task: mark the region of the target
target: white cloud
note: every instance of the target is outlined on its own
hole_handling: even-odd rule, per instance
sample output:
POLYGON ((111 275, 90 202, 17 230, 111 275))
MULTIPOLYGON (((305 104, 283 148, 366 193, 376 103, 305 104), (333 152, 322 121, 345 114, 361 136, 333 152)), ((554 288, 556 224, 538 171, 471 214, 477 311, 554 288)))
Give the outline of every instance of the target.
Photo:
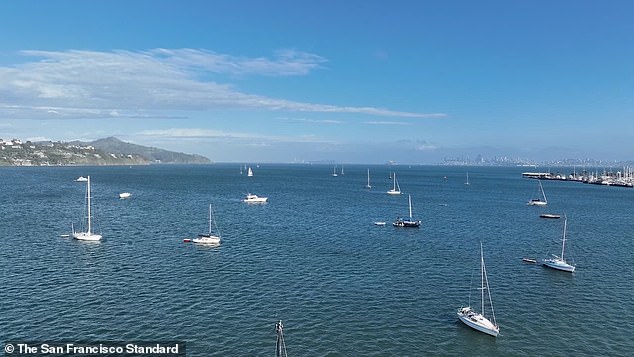
POLYGON ((334 142, 320 139, 312 135, 286 136, 275 136, 249 133, 239 132, 227 132, 219 130, 194 128, 169 128, 171 129, 153 130, 144 130, 137 133, 138 137, 151 137, 170 140, 210 140, 233 141, 238 141, 247 143, 260 145, 265 142, 304 143, 325 143, 334 144, 334 142))
POLYGON ((372 125, 382 125, 395 126, 393 125, 403 126, 412 125, 412 123, 406 122, 386 121, 367 121, 363 123, 365 124, 372 125))
POLYGON ((338 120, 324 119, 317 119, 297 118, 280 118, 282 119, 293 122, 305 123, 322 124, 343 124, 343 121, 338 120))
POLYGON ((434 118, 446 116, 441 113, 428 114, 398 111, 373 107, 355 107, 299 102, 238 91, 231 85, 208 80, 209 75, 218 74, 281 76, 304 75, 320 67, 327 60, 317 55, 291 50, 278 51, 273 58, 258 57, 254 58, 238 57, 193 49, 154 49, 146 51, 119 51, 105 52, 72 50, 66 51, 22 51, 23 55, 35 59, 12 67, 0 67, 0 118, 35 119, 60 118, 107 118, 118 117, 165 118, 167 111, 196 111, 232 108, 258 110, 331 113, 349 113, 382 116, 416 118, 434 118))

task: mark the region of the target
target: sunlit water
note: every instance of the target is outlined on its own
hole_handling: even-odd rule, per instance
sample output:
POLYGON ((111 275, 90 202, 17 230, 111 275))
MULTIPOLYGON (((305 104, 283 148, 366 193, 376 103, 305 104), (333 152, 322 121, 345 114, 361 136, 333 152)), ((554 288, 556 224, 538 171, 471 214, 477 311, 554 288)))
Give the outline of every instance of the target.
POLYGON ((0 168, 0 237, 2 241, 0 259, 0 328, 3 341, 20 339, 56 341, 186 340, 189 356, 273 356, 275 345, 274 322, 284 320, 287 348, 290 356, 418 356, 422 355, 553 356, 623 356, 632 354, 634 322, 632 273, 634 190, 545 180, 544 189, 550 203, 545 208, 525 205, 535 193, 535 181, 521 178, 521 168, 469 168, 469 185, 465 185, 466 168, 445 167, 369 166, 373 189, 365 189, 368 166, 346 165, 344 176, 332 177, 332 166, 266 165, 254 169, 254 177, 245 177, 237 165, 41 168, 0 168), (478 272, 480 240, 483 246, 495 311, 502 335, 495 339, 460 324, 455 311, 470 300, 477 306, 478 292, 470 288, 472 279, 478 272), (521 262, 523 257, 542 258, 560 249, 563 220, 539 219, 539 212, 568 214, 568 254, 578 266, 572 275, 521 262), (100 242, 83 242, 61 237, 81 222, 85 184, 72 181, 91 174, 95 224, 104 237, 100 242), (208 230, 208 204, 212 203, 223 240, 220 247, 204 247, 182 242, 208 230), (408 215, 407 194, 412 194, 414 216, 424 221, 420 229, 392 228, 391 221, 397 216, 408 215), (389 170, 396 170, 403 195, 394 197, 385 193, 391 186, 389 170), (269 197, 268 204, 248 205, 240 201, 247 192, 269 197), (119 192, 132 192, 130 200, 119 200, 119 192), (372 225, 373 221, 387 221, 384 227, 372 225))

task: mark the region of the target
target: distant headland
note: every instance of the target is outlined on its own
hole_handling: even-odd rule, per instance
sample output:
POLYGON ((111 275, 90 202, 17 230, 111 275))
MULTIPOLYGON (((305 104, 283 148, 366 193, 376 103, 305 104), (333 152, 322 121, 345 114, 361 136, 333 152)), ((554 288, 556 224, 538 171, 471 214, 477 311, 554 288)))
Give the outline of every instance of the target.
POLYGON ((74 142, 48 141, 33 142, 29 141, 23 142, 19 139, 5 140, 0 138, 0 166, 71 166, 94 165, 136 165, 159 164, 201 164, 212 163, 209 159, 200 155, 180 153, 157 148, 133 144, 122 141, 114 137, 110 137, 89 142, 73 141, 74 142))

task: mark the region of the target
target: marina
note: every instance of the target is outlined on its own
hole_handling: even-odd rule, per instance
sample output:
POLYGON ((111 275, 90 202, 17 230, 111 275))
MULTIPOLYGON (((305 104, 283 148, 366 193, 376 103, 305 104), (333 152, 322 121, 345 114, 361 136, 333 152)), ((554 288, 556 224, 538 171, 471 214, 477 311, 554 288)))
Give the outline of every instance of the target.
POLYGON ((625 167, 620 171, 609 171, 603 170, 599 174, 599 170, 591 171, 584 170, 579 174, 575 172, 566 175, 566 174, 546 172, 527 172, 521 173, 523 177, 542 180, 544 180, 579 182, 589 184, 634 188, 634 169, 630 167, 625 167))

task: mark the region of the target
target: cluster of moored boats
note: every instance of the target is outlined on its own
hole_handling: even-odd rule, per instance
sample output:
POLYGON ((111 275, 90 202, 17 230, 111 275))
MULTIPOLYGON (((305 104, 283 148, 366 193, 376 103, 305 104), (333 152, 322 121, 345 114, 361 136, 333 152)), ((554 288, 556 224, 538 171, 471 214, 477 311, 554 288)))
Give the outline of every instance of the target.
POLYGON ((589 184, 624 187, 634 188, 634 170, 627 166, 623 171, 611 172, 604 172, 600 174, 596 171, 594 173, 585 171, 581 174, 573 173, 567 175, 559 173, 541 172, 525 172, 521 174, 525 177, 543 180, 566 181, 579 182, 589 184))
MULTIPOLYGON (((87 212, 85 230, 81 231, 75 231, 74 225, 71 225, 72 235, 61 235, 64 236, 71 236, 77 240, 90 241, 101 241, 102 235, 94 232, 92 223, 91 184, 90 176, 85 177, 81 176, 74 181, 78 182, 86 182, 86 208, 87 212)), ((207 233, 203 233, 194 238, 186 238, 182 241, 188 243, 194 243, 208 245, 219 245, 221 242, 221 235, 215 220, 213 213, 212 205, 210 203, 209 208, 209 229, 207 233)), ((242 202, 249 203, 266 203, 269 197, 262 197, 248 192, 242 202)), ((119 199, 127 199, 131 197, 131 193, 127 192, 123 192, 119 194, 119 199)), ((249 177, 253 176, 251 169, 249 167, 249 177)))

